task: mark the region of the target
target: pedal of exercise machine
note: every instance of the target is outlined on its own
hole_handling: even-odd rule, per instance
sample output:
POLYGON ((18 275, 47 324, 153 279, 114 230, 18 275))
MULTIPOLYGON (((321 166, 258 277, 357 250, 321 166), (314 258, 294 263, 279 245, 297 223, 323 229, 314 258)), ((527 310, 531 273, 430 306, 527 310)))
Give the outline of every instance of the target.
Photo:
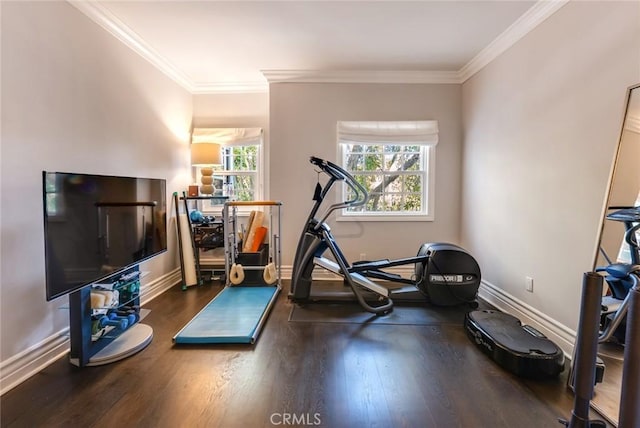
POLYGON ((564 369, 565 359, 563 351, 554 343, 533 327, 521 324, 520 320, 512 315, 492 310, 477 310, 466 313, 464 322, 467 335, 480 349, 502 367, 519 376, 530 378, 548 378, 558 376, 564 369))

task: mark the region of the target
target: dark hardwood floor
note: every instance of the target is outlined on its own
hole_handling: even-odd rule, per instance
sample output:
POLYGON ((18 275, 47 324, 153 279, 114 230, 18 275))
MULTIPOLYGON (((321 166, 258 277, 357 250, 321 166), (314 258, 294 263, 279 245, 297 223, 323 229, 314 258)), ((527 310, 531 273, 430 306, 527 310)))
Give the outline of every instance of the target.
POLYGON ((548 381, 524 381, 502 370, 478 350, 465 335, 462 325, 445 324, 433 326, 288 322, 291 303, 286 299, 286 285, 256 345, 173 346, 172 338, 222 287, 218 285, 206 285, 181 292, 178 285, 146 305, 152 311, 143 321, 154 328, 154 339, 148 347, 134 356, 110 365, 80 369, 69 364, 66 356, 1 397, 1 427, 258 427, 311 425, 329 427, 560 427, 557 417, 570 417, 573 398, 565 386, 567 369, 559 379, 548 381))

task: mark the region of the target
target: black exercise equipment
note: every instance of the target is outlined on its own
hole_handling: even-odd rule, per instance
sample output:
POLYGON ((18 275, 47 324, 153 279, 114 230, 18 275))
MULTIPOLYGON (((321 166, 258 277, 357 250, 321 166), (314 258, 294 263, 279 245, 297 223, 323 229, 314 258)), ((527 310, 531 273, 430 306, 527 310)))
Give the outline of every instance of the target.
POLYGON ((628 246, 629 251, 630 263, 613 263, 601 247, 602 254, 610 265, 596 268, 596 272, 605 273, 605 278, 610 293, 602 298, 602 312, 600 326, 599 342, 603 343, 615 339, 620 343, 625 344, 625 321, 629 303, 629 291, 638 284, 638 277, 635 273, 640 262, 640 248, 637 241, 636 233, 640 228, 640 207, 608 207, 616 210, 606 216, 606 220, 622 222, 625 228, 624 241, 628 246))
POLYGON ((365 310, 378 315, 387 313, 394 307, 392 297, 401 300, 425 300, 435 305, 446 306, 465 304, 477 307, 476 299, 481 277, 479 266, 473 257, 463 249, 453 244, 441 243, 427 243, 422 245, 415 257, 392 260, 361 261, 349 263, 331 233, 330 228, 325 221, 332 212, 339 209, 363 206, 369 198, 367 191, 350 173, 334 163, 312 156, 309 161, 329 178, 323 186, 318 182, 314 194, 314 204, 308 217, 297 246, 292 273, 290 298, 297 302, 313 301, 321 297, 311 295, 312 273, 316 265, 342 276, 360 304, 365 310), (325 197, 333 185, 341 180, 348 186, 351 199, 330 205, 319 220, 316 217, 325 197), (391 267, 415 264, 415 278, 409 279, 383 270, 391 267), (334 261, 322 256, 327 250, 332 254, 334 261), (370 278, 388 281, 384 285, 374 282, 370 278), (395 289, 387 284, 406 284, 395 289))
MULTIPOLYGON (((603 276, 596 272, 588 272, 584 274, 580 316, 574 355, 573 376, 573 385, 575 393, 574 407, 570 421, 560 419, 562 423, 570 428, 581 428, 606 427, 605 422, 598 420, 589 420, 589 413, 590 401, 593 396, 597 354, 599 338, 600 304, 603 288, 603 276)), ((634 286, 628 293, 628 306, 626 330, 626 341, 624 350, 622 379, 618 423, 618 428, 636 428, 640 426, 640 363, 640 308, 640 291, 637 280, 634 286)), ((640 272, 640 266, 634 264, 629 270, 633 276, 640 272)))
POLYGON ((464 325, 467 335, 481 350, 498 364, 516 375, 528 378, 548 378, 557 377, 564 369, 565 354, 559 347, 540 332, 531 326, 521 324, 519 319, 509 314, 493 310, 479 310, 466 313, 464 325))
POLYGON ((630 299, 630 290, 638 285, 639 279, 637 274, 640 270, 640 265, 636 265, 620 263, 616 263, 608 266, 595 268, 597 273, 603 272, 606 273, 605 279, 612 294, 601 298, 601 314, 598 340, 600 344, 609 341, 615 337, 619 343, 625 343, 625 325, 630 299), (617 289, 615 292, 611 284, 624 284, 624 290, 617 289))
POLYGON ((640 389, 640 329, 637 328, 640 324, 640 291, 637 285, 629 291, 629 308, 627 316, 626 339, 623 361, 623 369, 620 400, 620 407, 618 423, 618 428, 628 428, 640 426, 640 389))
MULTIPOLYGON (((640 265, 620 263, 615 263, 608 266, 596 268, 592 274, 597 277, 599 282, 606 281, 612 295, 602 296, 603 287, 600 285, 600 292, 594 297, 599 303, 597 315, 598 319, 597 327, 595 327, 597 344, 604 343, 614 339, 619 343, 624 344, 626 349, 626 336, 629 329, 628 315, 632 301, 637 295, 631 291, 637 290, 640 283, 640 265), (610 287, 612 283, 626 284, 623 297, 610 287)), ((596 356, 594 383, 601 383, 604 377, 605 365, 601 358, 596 356)), ((568 381, 570 387, 576 390, 576 376, 577 366, 575 360, 575 355, 578 351, 576 346, 574 353, 574 363, 568 381)))
POLYGON ((607 427, 603 420, 589 420, 590 402, 593 395, 596 373, 596 366, 600 316, 600 304, 603 288, 603 277, 596 272, 586 272, 583 277, 583 283, 580 314, 574 354, 573 369, 574 406, 570 420, 559 419, 561 423, 570 428, 586 428, 607 427))

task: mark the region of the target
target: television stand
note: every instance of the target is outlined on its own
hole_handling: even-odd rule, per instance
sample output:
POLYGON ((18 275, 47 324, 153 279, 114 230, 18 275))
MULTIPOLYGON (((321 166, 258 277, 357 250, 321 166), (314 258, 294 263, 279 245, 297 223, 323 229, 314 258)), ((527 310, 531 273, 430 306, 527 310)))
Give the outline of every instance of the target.
POLYGON ((151 341, 153 337, 153 329, 149 326, 138 322, 140 318, 139 279, 139 269, 137 265, 114 277, 109 278, 109 282, 97 283, 83 288, 74 292, 69 295, 70 315, 70 340, 71 344, 70 363, 79 367, 103 365, 124 359, 144 349, 151 341), (93 287, 101 285, 111 287, 119 291, 119 305, 107 308, 92 308, 91 301, 91 292, 93 287), (95 323, 102 317, 109 318, 109 315, 114 315, 128 307, 129 319, 125 326, 121 325, 118 320, 127 316, 115 316, 113 321, 108 321, 109 326, 103 328, 100 334, 95 334, 95 323))
POLYGON ((146 347, 151 341, 153 337, 153 329, 146 324, 136 323, 121 334, 116 338, 107 346, 89 358, 87 366, 97 366, 112 363, 128 357, 138 352, 146 347))

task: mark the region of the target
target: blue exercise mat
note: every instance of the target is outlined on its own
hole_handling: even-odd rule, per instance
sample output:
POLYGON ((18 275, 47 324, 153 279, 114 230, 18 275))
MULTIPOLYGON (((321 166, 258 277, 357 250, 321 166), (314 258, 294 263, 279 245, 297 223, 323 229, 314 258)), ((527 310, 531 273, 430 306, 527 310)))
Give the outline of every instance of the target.
POLYGON ((279 287, 269 286, 241 287, 227 287, 223 290, 208 304, 180 331, 173 337, 174 343, 204 344, 217 343, 254 343, 279 291, 279 287))

